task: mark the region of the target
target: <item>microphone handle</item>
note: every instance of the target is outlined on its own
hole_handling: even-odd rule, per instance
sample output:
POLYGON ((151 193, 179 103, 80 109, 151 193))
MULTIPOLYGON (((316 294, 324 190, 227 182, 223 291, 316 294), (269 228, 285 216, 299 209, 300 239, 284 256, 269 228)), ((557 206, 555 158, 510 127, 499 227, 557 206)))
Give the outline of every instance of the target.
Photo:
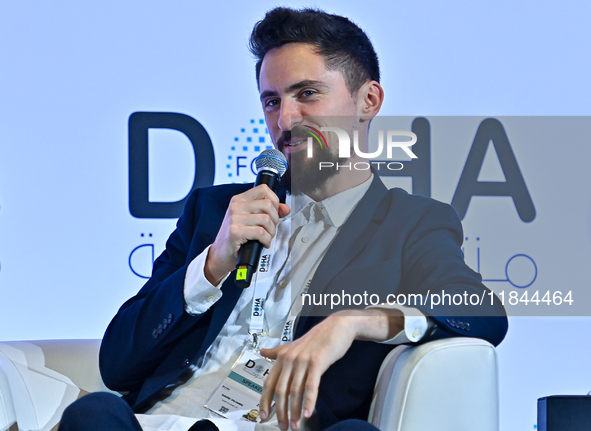
MULTIPOLYGON (((236 266, 237 271, 236 276, 236 285, 242 288, 249 288, 254 274, 258 268, 258 264, 264 247, 259 241, 250 240, 242 245, 238 253, 237 265, 236 266)), ((266 184, 275 193, 279 185, 279 178, 276 172, 265 170, 261 170, 257 175, 255 183, 255 187, 261 184, 266 184)))

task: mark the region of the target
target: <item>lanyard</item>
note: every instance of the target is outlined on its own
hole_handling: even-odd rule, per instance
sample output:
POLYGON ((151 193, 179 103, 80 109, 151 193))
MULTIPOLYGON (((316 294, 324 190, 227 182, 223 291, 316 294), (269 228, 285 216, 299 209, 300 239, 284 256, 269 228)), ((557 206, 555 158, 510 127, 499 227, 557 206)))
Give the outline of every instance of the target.
MULTIPOLYGON (((278 275, 277 272, 272 271, 272 263, 274 258, 281 258, 281 253, 277 252, 276 235, 273 239, 269 249, 264 249, 261 255, 258 268, 253 278, 254 290, 251 311, 249 328, 248 332, 253 336, 253 348, 258 350, 259 338, 264 331, 265 321, 265 315, 264 306, 269 292, 278 275)), ((303 306, 301 299, 298 295, 292 303, 290 308, 287 314, 280 340, 281 345, 293 341, 295 324, 303 306)), ((321 254, 315 258, 313 266, 303 287, 303 292, 307 292, 308 287, 312 278, 316 271, 324 254, 324 250, 317 250, 321 254)), ((291 280, 285 287, 286 291, 284 295, 291 295, 291 280)))
POLYGON ((275 249, 277 234, 272 240, 271 245, 269 249, 264 249, 259 260, 259 264, 254 277, 254 290, 250 320, 249 332, 253 337, 253 348, 258 349, 258 338, 263 331, 264 327, 264 306, 266 298, 274 279, 273 274, 271 274, 271 264, 275 249))

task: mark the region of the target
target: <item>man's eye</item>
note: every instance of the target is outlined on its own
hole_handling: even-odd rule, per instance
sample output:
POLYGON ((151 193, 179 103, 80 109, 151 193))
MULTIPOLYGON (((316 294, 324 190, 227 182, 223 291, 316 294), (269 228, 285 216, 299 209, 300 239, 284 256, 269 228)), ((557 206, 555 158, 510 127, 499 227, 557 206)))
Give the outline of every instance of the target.
POLYGON ((316 91, 314 90, 304 90, 306 91, 302 92, 302 96, 307 97, 308 97, 312 96, 316 94, 316 91))
POLYGON ((277 99, 271 99, 265 102, 265 104, 266 107, 271 107, 275 106, 279 104, 279 100, 277 99))

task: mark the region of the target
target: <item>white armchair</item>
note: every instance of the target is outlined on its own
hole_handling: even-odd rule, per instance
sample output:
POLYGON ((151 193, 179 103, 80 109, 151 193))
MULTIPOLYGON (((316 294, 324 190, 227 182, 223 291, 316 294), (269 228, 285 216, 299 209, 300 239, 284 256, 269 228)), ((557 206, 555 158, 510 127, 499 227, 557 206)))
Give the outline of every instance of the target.
MULTIPOLYGON (((382 430, 411 431, 438 431, 443 430, 464 431, 498 431, 498 397, 496 353, 493 346, 485 341, 471 338, 453 338, 430 342, 416 347, 398 346, 388 356, 382 365, 374 393, 369 421, 382 430)), ((64 409, 83 394, 96 391, 108 391, 101 380, 98 368, 98 351, 101 340, 49 340, 41 341, 0 342, 0 431, 35 430, 49 431, 56 428, 64 409)))
POLYGON ((415 347, 405 346, 398 346, 387 356, 382 365, 374 392, 374 396, 368 421, 381 430, 404 431, 499 431, 498 408, 498 384, 496 351, 491 344, 483 340, 472 338, 451 338, 429 342, 415 347))

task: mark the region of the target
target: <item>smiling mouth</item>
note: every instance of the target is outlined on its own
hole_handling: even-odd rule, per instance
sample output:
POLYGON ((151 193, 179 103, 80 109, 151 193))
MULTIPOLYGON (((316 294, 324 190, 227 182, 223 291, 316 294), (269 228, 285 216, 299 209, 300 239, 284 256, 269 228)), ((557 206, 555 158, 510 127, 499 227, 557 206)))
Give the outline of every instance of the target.
POLYGON ((303 138, 297 138, 293 140, 286 142, 285 146, 290 147, 296 147, 303 143, 307 142, 307 139, 303 138))

